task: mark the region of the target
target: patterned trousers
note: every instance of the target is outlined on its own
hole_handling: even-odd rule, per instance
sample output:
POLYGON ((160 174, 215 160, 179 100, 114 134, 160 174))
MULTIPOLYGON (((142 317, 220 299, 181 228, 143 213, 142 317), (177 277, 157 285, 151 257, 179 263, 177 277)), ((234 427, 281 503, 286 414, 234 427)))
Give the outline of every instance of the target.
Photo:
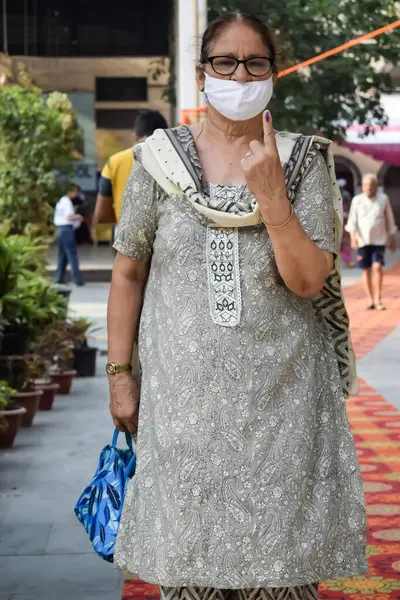
POLYGON ((269 588, 247 589, 225 589, 184 587, 178 588, 160 587, 160 594, 161 600, 317 600, 318 596, 318 583, 295 587, 269 588))

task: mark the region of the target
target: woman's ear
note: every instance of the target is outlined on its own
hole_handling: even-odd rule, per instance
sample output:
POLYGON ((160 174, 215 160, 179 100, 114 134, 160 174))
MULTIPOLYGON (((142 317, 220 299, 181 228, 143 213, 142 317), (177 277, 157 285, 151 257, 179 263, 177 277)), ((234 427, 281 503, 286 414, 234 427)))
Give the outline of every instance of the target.
POLYGON ((203 70, 201 66, 197 64, 196 69, 196 80, 199 91, 204 92, 205 82, 205 75, 203 70))

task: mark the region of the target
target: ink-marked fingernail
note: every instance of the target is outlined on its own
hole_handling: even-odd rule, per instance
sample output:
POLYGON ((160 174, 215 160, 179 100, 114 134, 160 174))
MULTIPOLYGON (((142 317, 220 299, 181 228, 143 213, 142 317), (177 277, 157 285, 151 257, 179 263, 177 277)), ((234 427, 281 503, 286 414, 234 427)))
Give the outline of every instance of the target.
POLYGON ((269 122, 270 115, 269 111, 266 111, 266 121, 269 122))

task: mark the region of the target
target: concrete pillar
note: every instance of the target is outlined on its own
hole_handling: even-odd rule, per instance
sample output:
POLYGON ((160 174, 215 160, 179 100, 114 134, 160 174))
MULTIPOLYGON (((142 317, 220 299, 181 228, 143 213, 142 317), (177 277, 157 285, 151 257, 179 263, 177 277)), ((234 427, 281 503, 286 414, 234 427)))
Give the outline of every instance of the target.
POLYGON ((176 64, 176 88, 177 106, 176 119, 179 124, 180 118, 181 110, 194 108, 204 104, 204 95, 198 92, 195 77, 195 66, 197 62, 201 37, 207 25, 207 0, 176 0, 176 64))

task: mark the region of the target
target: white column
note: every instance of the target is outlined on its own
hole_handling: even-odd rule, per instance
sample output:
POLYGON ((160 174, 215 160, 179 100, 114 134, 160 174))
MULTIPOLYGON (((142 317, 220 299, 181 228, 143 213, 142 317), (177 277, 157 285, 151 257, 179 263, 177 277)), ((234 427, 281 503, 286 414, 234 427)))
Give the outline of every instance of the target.
POLYGON ((176 15, 177 19, 176 28, 176 86, 177 106, 176 119, 178 123, 180 119, 181 110, 195 108, 204 104, 204 95, 198 92, 195 77, 195 68, 198 57, 200 41, 207 24, 207 0, 176 0, 176 15))

